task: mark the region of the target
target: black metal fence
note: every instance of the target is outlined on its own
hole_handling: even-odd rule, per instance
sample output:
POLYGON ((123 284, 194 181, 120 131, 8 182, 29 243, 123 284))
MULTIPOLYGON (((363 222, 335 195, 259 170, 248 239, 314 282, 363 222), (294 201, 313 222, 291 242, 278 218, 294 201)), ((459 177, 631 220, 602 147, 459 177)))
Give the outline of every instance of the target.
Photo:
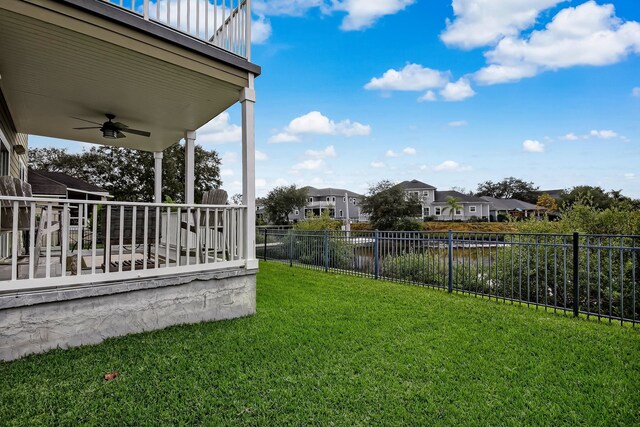
POLYGON ((434 287, 506 301, 519 302, 574 314, 636 324, 640 318, 640 292, 637 281, 640 277, 640 236, 564 234, 535 234, 460 232, 436 233, 432 232, 332 231, 302 231, 261 229, 257 238, 258 244, 257 251, 258 257, 265 260, 275 260, 304 267, 434 287))

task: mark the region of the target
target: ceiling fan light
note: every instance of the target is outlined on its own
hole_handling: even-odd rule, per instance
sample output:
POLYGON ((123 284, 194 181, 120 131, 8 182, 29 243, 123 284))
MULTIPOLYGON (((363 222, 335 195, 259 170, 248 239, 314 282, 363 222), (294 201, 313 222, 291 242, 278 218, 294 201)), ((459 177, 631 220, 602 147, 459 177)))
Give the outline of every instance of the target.
POLYGON ((106 128, 102 130, 103 136, 104 138, 109 139, 116 139, 117 137, 117 131, 113 129, 110 129, 106 128))

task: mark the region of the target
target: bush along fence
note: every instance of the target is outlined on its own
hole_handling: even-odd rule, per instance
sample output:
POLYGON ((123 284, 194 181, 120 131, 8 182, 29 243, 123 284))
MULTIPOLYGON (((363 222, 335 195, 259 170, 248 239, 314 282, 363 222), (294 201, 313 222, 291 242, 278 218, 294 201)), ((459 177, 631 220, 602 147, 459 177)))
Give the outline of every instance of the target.
POLYGON ((569 313, 635 325, 640 318, 640 290, 637 282, 640 278, 640 236, 565 234, 535 234, 460 232, 435 233, 431 232, 305 231, 261 229, 257 237, 257 255, 264 260, 275 260, 305 267, 422 285, 507 301, 524 303, 569 313))

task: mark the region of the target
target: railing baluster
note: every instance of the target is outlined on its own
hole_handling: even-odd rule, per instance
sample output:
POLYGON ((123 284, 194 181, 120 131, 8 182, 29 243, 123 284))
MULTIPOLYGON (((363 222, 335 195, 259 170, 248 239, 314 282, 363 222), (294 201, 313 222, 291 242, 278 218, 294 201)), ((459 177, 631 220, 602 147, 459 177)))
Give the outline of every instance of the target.
MULTIPOLYGON (((78 243, 77 245, 76 268, 76 275, 80 276, 82 268, 82 248, 84 228, 83 224, 84 222, 84 209, 85 205, 80 203, 78 206, 78 235, 77 239, 78 243)), ((63 264, 66 264, 65 260, 63 260, 63 264)))
POLYGON ((120 208, 119 228, 118 261, 118 271, 122 273, 123 267, 123 257, 124 235, 124 204, 120 208))
POLYGON ((91 259, 91 274, 94 275, 96 274, 97 240, 97 235, 98 231, 97 227, 98 217, 98 208, 97 204, 93 204, 92 209, 92 239, 91 246, 92 244, 91 259))
POLYGON ((35 253, 36 226, 35 224, 36 218, 36 203, 32 201, 30 204, 30 212, 29 235, 29 279, 33 279, 36 273, 35 268, 35 257, 40 255, 35 253))
MULTIPOLYGON (((49 231, 46 233, 47 241, 46 252, 45 275, 46 278, 49 278, 51 274, 51 260, 52 234, 50 231, 52 227, 51 219, 52 220, 53 208, 51 203, 47 203, 47 220, 46 229, 49 231)), ((61 261, 66 264, 66 259, 61 261)), ((68 242, 64 242, 60 244, 64 244, 68 242)))

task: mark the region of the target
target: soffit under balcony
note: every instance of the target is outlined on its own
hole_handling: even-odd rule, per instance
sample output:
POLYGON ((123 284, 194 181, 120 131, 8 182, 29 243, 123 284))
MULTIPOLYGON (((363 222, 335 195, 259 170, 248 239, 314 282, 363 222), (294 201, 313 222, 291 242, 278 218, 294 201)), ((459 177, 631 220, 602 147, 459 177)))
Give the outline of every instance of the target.
POLYGON ((180 49, 113 23, 98 25, 99 18, 94 16, 70 16, 22 2, 8 1, 18 6, 14 12, 0 6, 0 87, 5 97, 18 132, 98 144, 104 144, 151 151, 161 151, 181 139, 185 130, 197 129, 238 101, 240 90, 247 85, 248 73, 180 49), (151 131, 151 138, 129 135, 125 139, 105 140, 98 130, 76 130, 72 128, 91 125, 73 118, 78 117, 100 123, 105 121, 105 113, 116 114, 116 120, 133 128, 151 131))

